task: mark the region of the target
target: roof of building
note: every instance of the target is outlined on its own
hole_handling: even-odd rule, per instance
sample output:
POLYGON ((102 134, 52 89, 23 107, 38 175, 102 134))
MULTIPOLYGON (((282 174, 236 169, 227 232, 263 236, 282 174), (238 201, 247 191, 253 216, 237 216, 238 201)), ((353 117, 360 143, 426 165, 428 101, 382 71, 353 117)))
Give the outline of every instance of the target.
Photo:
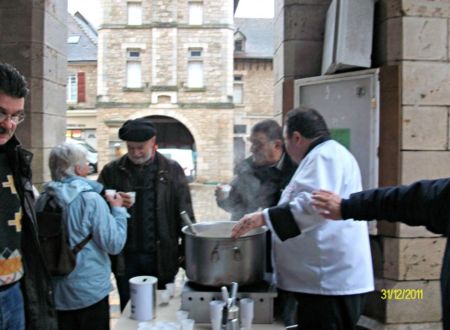
POLYGON ((69 62, 86 61, 97 61, 97 41, 98 37, 97 32, 93 26, 85 19, 83 15, 77 12, 74 15, 68 14, 67 27, 68 25, 67 52, 67 59, 69 62))
POLYGON ((258 58, 273 59, 273 20, 270 18, 235 18, 234 22, 235 28, 235 34, 239 31, 245 38, 245 42, 244 51, 234 53, 234 58, 258 58))

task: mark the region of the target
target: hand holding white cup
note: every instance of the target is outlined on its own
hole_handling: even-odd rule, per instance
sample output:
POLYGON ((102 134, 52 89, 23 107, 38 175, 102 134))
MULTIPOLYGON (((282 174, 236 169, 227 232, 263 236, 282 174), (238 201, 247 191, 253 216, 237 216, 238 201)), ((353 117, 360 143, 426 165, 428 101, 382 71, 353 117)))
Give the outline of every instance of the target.
POLYGON ((123 192, 119 191, 118 194, 122 197, 123 201, 123 206, 127 208, 129 208, 134 204, 135 200, 135 192, 127 192, 123 192), (133 193, 134 193, 134 197, 133 194, 133 193))
POLYGON ((220 184, 216 187, 216 191, 215 192, 218 199, 221 200, 227 199, 231 190, 232 187, 228 184, 220 184))
POLYGON ((132 205, 135 203, 136 199, 136 193, 135 191, 132 191, 125 193, 130 197, 132 205))
POLYGON ((114 198, 115 194, 116 194, 116 190, 114 189, 106 189, 105 191, 105 195, 114 198))

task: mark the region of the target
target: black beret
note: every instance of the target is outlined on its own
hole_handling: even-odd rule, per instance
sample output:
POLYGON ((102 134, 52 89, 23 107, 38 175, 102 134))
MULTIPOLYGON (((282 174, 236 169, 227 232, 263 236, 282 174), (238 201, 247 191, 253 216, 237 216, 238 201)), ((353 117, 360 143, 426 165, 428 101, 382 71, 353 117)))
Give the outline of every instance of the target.
POLYGON ((119 139, 126 141, 141 142, 146 141, 150 139, 156 135, 156 129, 152 122, 147 118, 139 118, 126 121, 119 130, 119 139))

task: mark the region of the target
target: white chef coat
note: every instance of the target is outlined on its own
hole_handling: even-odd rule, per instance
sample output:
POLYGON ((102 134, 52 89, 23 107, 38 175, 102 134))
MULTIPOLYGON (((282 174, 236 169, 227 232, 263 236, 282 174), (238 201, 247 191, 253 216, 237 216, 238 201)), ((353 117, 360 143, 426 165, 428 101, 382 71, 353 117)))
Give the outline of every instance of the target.
POLYGON ((270 228, 272 233, 272 249, 276 281, 279 288, 289 291, 325 295, 348 295, 368 292, 374 289, 374 284, 371 256, 367 226, 366 222, 353 220, 339 221, 324 220, 310 204, 312 191, 320 189, 331 190, 346 199, 351 193, 361 191, 361 177, 359 167, 353 155, 344 147, 335 141, 327 140, 314 147, 303 159, 290 182, 283 192, 278 205, 289 203, 289 209, 298 227, 302 231, 300 235, 281 241, 273 227, 270 217, 268 209, 263 212, 267 224, 270 228))

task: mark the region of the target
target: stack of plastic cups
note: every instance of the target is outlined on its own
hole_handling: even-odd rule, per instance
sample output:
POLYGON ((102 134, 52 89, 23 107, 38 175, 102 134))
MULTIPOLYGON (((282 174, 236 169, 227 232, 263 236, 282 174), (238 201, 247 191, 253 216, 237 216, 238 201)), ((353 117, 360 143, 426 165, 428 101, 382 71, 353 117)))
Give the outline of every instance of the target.
POLYGON ((239 304, 240 308, 240 315, 241 329, 244 330, 251 330, 252 328, 252 323, 254 315, 254 301, 250 298, 245 298, 240 300, 239 304))
POLYGON ((173 298, 175 293, 175 283, 167 283, 165 286, 167 291, 168 291, 170 298, 173 298))
POLYGON ((192 319, 186 319, 188 318, 181 320, 181 329, 184 330, 194 330, 195 321, 192 319))
POLYGON ((220 300, 214 300, 209 303, 210 318, 212 330, 220 330, 222 325, 223 310, 224 306, 224 302, 220 300))

